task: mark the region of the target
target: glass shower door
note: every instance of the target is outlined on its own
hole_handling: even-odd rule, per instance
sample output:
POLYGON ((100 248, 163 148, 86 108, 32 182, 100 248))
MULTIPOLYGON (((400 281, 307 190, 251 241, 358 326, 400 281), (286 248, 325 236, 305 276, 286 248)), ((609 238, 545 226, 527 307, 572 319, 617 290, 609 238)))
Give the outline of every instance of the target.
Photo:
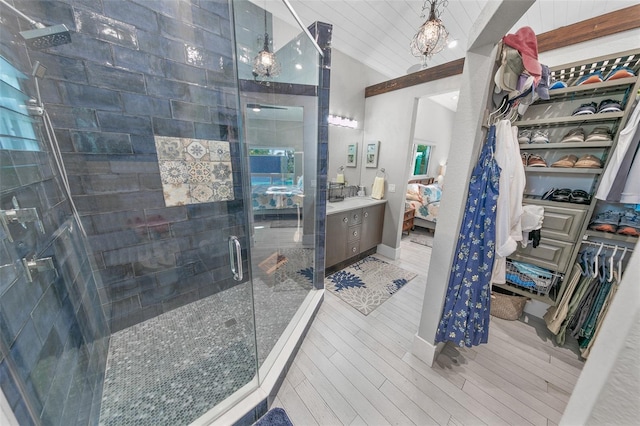
POLYGON ((258 361, 261 380, 265 377, 284 346, 314 290, 316 247, 316 210, 317 202, 316 181, 319 146, 318 141, 318 93, 320 50, 305 28, 301 27, 283 2, 270 2, 264 5, 243 0, 234 0, 234 12, 241 109, 244 125, 241 134, 248 157, 247 169, 250 186, 245 191, 251 194, 250 230, 251 258, 258 361))

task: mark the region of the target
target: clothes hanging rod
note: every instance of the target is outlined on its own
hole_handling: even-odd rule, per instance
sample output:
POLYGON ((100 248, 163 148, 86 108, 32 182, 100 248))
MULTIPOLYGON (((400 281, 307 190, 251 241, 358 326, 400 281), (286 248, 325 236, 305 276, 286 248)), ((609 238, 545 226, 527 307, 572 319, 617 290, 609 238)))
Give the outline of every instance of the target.
MULTIPOLYGON (((590 245, 596 247, 601 247, 601 246, 605 249, 616 249, 623 250, 626 246, 614 244, 607 244, 590 241, 582 241, 582 244, 585 244, 590 245)), ((628 248, 627 249, 627 253, 632 253, 634 249, 628 248)))

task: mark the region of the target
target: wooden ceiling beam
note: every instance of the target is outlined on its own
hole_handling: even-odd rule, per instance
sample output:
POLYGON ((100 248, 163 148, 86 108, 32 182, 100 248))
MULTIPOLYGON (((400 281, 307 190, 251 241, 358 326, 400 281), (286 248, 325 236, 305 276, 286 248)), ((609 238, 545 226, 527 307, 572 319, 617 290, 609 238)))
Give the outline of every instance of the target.
MULTIPOLYGON (((640 28, 640 5, 635 5, 546 32, 537 36, 538 48, 539 53, 556 49, 614 34, 634 29, 640 28)), ((365 88, 365 98, 409 87, 463 73, 464 57, 450 62, 370 86, 365 88)))

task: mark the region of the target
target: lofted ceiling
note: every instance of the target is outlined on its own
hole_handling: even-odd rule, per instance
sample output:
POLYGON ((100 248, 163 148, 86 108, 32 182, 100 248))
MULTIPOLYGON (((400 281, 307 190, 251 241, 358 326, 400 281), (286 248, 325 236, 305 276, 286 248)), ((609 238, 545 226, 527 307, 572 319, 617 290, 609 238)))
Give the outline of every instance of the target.
MULTIPOLYGON (((390 79, 395 78, 420 69, 420 60, 411 55, 409 45, 414 34, 425 19, 420 18, 423 2, 418 0, 288 0, 306 26, 316 21, 333 24, 332 47, 361 62, 390 79)), ((637 0, 538 0, 516 24, 511 33, 523 26, 530 26, 538 34, 637 4, 637 0)), ((450 40, 458 40, 457 47, 447 48, 433 57, 426 66, 430 67, 465 57, 468 33, 488 0, 449 0, 441 18, 450 34, 450 40)), ((253 0, 257 4, 263 6, 280 18, 287 11, 272 0, 260 4, 260 0, 253 0)))

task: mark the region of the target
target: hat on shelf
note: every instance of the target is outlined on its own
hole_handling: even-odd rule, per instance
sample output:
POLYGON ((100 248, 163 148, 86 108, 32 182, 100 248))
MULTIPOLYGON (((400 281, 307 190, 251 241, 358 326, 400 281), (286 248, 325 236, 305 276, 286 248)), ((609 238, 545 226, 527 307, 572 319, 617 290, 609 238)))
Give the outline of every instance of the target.
POLYGON ((547 65, 541 64, 541 78, 536 88, 536 92, 539 97, 544 100, 549 100, 550 98, 549 92, 550 86, 550 70, 547 65))
POLYGON ((509 92, 517 90, 518 81, 520 76, 524 71, 523 59, 516 49, 507 46, 503 46, 501 57, 501 64, 496 73, 494 79, 496 85, 496 89, 504 90, 509 92))
POLYGON ((533 103, 533 93, 534 79, 532 76, 525 74, 521 74, 519 78, 517 83, 516 90, 511 91, 509 94, 509 100, 513 100, 520 99, 521 103, 529 104, 533 103))
POLYGON ((537 39, 535 33, 531 27, 526 26, 517 30, 515 34, 508 34, 503 37, 503 42, 508 46, 518 50, 522 58, 523 65, 527 72, 537 78, 539 78, 542 74, 541 64, 539 63, 538 58, 537 39))

